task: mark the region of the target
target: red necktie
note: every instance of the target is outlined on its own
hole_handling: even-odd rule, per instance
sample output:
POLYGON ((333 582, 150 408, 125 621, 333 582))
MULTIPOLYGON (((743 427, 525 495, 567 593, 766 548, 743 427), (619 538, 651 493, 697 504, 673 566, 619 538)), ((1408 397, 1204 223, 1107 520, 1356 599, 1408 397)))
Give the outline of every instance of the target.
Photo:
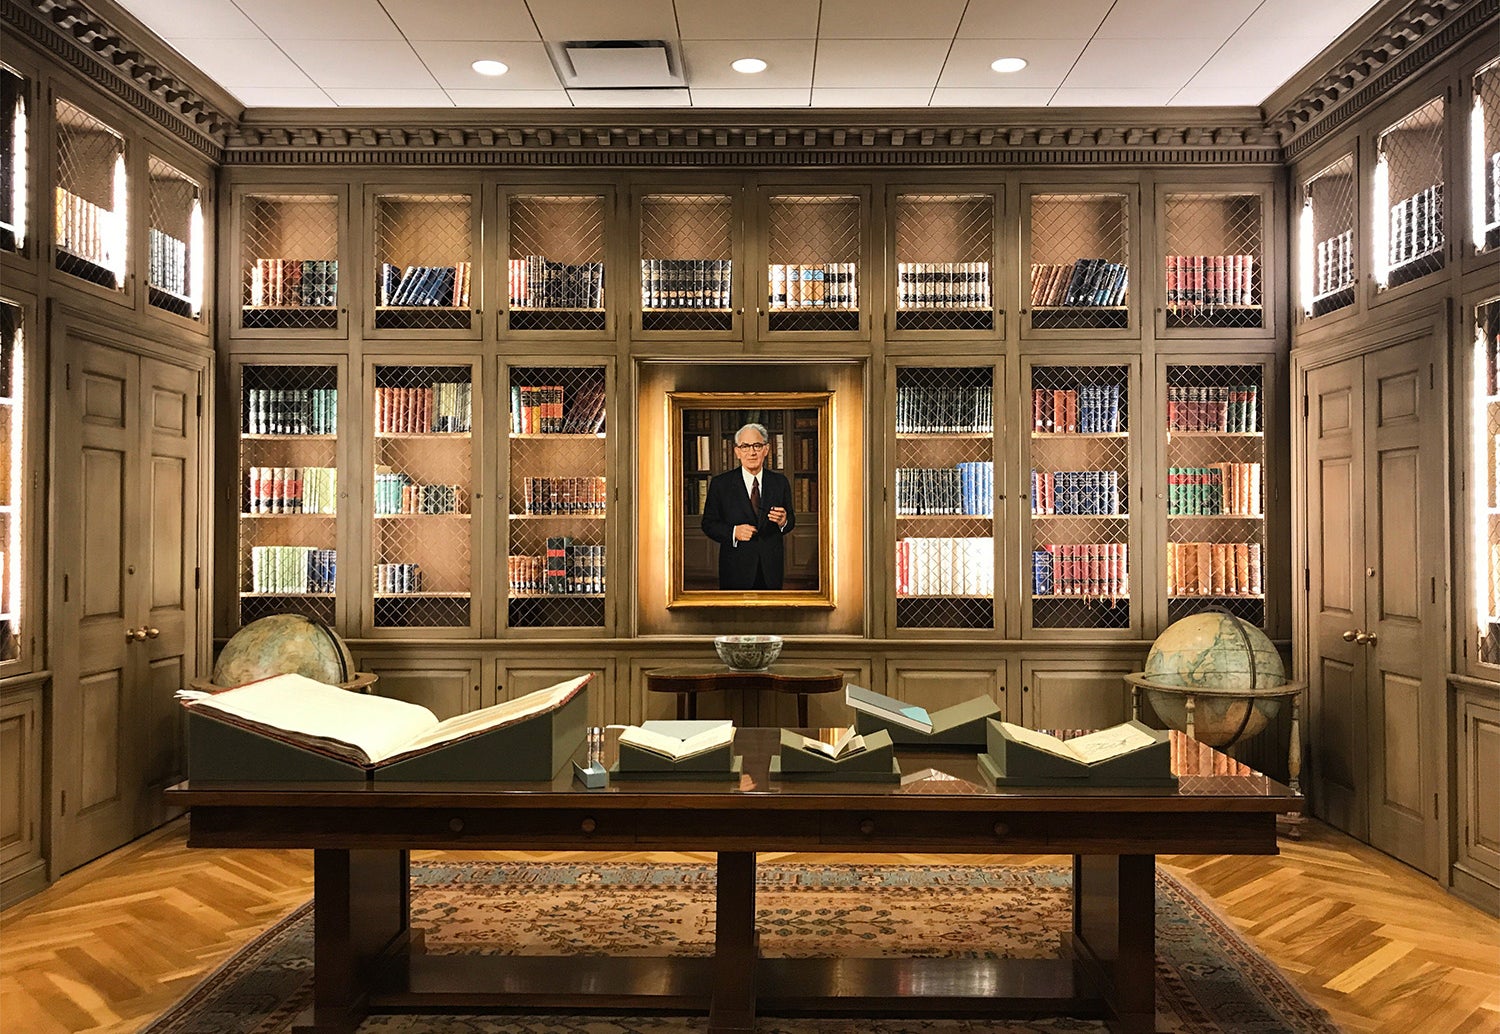
POLYGON ((759 487, 759 478, 753 478, 750 496, 751 504, 758 520, 760 515, 761 497, 759 487))

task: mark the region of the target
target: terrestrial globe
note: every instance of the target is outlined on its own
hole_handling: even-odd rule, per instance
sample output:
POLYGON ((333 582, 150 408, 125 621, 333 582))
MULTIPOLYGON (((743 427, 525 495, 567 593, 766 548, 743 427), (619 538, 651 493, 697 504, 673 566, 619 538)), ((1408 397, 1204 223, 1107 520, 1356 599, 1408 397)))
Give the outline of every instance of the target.
POLYGON ((225 645, 215 665, 212 678, 212 687, 233 687, 279 674, 295 673, 332 685, 353 689, 364 688, 375 681, 375 676, 357 673, 351 653, 340 637, 325 625, 303 615, 281 614, 261 618, 242 627, 225 645))

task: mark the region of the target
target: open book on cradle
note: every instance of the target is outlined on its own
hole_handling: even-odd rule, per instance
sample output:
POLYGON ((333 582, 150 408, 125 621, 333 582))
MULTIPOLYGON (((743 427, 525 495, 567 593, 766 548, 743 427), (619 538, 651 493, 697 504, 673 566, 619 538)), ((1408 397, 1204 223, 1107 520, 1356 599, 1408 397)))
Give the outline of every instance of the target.
POLYGON ((1066 739, 1002 721, 988 721, 988 752, 978 755, 981 772, 998 785, 1049 786, 1177 786, 1177 778, 1172 774, 1169 732, 1151 729, 1137 721, 1066 739))
POLYGON ((886 730, 894 744, 951 747, 982 748, 987 744, 985 720, 1000 713, 998 705, 986 695, 930 713, 923 708, 851 684, 846 687, 846 703, 854 710, 857 732, 866 735, 880 729, 886 730))
POLYGON ((901 772, 894 754, 890 735, 884 728, 861 736, 851 727, 843 730, 826 730, 832 736, 814 738, 786 728, 780 731, 780 754, 771 758, 770 773, 772 778, 870 782, 899 782, 901 772))
POLYGON ((215 693, 183 691, 178 694, 188 712, 189 774, 196 781, 310 782, 315 781, 495 781, 552 779, 586 739, 588 674, 492 706, 439 721, 429 709, 405 701, 355 693, 295 674, 284 674, 215 693))
POLYGON ((639 726, 626 726, 619 735, 619 759, 610 771, 612 776, 623 778, 688 778, 739 777, 741 759, 733 754, 734 728, 732 721, 725 719, 694 721, 648 721, 639 726))

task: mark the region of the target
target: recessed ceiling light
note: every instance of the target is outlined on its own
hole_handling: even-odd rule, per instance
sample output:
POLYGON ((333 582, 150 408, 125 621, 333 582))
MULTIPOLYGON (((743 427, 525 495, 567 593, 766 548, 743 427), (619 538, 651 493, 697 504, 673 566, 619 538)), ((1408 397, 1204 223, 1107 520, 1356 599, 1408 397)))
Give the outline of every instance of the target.
POLYGON ((767 62, 759 58, 748 57, 738 59, 732 62, 731 67, 736 71, 745 74, 755 74, 764 71, 767 67, 767 62))
POLYGON ((999 73, 1015 73, 1027 67, 1027 60, 1016 57, 1004 57, 996 60, 991 63, 992 70, 999 73))
POLYGON ((505 74, 508 70, 508 64, 495 60, 482 59, 474 61, 471 66, 477 73, 488 76, 497 76, 505 74))

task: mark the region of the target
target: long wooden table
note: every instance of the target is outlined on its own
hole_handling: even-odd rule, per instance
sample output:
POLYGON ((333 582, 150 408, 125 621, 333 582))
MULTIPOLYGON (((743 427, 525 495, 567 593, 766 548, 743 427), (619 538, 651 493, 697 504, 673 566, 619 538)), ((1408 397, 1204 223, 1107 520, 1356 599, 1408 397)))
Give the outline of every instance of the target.
POLYGON ((590 791, 572 780, 571 766, 550 784, 180 784, 166 792, 171 804, 190 807, 190 846, 313 849, 316 900, 313 1005, 294 1029, 327 1034, 352 1031, 369 1012, 538 1009, 707 1010, 714 1034, 753 1031, 756 1013, 1020 1017, 1042 1013, 1104 1017, 1115 1031, 1154 1031, 1154 860, 1157 853, 1275 854, 1275 816, 1301 810, 1301 796, 1223 755, 1173 733, 1177 789, 993 789, 983 782, 973 754, 900 752, 901 784, 783 782, 768 775, 777 729, 740 729, 735 740, 744 770, 738 783, 624 781, 590 791), (760 959, 755 932, 755 851, 1043 853, 1073 856, 1073 937, 1060 959, 760 959), (426 955, 409 927, 409 855, 411 849, 678 850, 717 852, 716 946, 712 958, 538 958, 426 955))

